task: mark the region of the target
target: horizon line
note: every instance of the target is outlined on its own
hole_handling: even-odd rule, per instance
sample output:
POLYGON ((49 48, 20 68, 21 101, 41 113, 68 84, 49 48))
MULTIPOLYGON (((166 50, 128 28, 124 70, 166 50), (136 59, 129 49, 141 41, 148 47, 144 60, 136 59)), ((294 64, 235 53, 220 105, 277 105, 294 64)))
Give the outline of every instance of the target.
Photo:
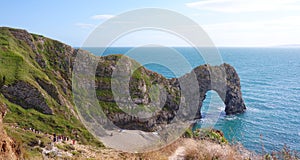
MULTIPOLYGON (((199 46, 199 48, 215 48, 213 47, 220 48, 300 48, 300 44, 298 45, 283 45, 265 46, 199 46)), ((166 47, 177 48, 194 48, 198 46, 107 46, 83 46, 71 46, 74 48, 133 48, 137 47, 154 48, 166 47)))

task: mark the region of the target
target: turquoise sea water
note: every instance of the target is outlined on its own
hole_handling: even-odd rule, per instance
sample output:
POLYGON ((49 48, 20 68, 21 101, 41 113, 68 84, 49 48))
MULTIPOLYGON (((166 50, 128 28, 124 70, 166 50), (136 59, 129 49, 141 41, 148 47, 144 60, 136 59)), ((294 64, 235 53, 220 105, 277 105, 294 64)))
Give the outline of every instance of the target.
MULTIPOLYGON (((242 114, 231 116, 226 116, 224 111, 222 111, 219 118, 214 127, 223 131, 229 140, 241 142, 244 146, 250 150, 260 152, 262 151, 262 143, 267 151, 279 149, 285 144, 291 148, 300 151, 300 48, 219 48, 220 53, 224 62, 228 63, 234 67, 238 73, 241 80, 242 92, 248 110, 242 114)), ((160 73, 169 78, 181 75, 188 72, 194 67, 205 63, 201 56, 200 58, 194 48, 175 48, 187 61, 192 66, 191 68, 184 66, 176 56, 169 56, 173 53, 165 54, 159 50, 149 48, 146 50, 136 50, 139 54, 128 55, 139 61, 145 61, 154 57, 153 63, 144 65, 149 69, 160 73), (172 69, 164 67, 164 65, 171 66, 172 69), (159 65, 155 64, 159 58, 159 65)), ((209 114, 205 114, 210 100, 210 96, 215 92, 209 92, 203 106, 202 111, 204 118, 198 122, 199 126, 208 120, 209 114)), ((132 48, 123 48, 113 47, 107 49, 104 54, 124 54, 132 48)), ((215 110, 224 110, 225 108, 222 103, 213 103, 215 110)), ((98 56, 99 54, 97 48, 85 48, 98 56)))

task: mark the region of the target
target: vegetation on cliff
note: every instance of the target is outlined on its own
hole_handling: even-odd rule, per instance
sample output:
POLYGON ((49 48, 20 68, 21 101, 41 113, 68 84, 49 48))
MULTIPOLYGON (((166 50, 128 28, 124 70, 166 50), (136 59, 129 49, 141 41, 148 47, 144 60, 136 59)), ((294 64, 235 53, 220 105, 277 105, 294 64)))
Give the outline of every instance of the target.
MULTIPOLYGON (((230 146, 221 132, 214 130, 198 130, 193 133, 190 129, 185 133, 185 137, 160 150, 142 154, 130 154, 106 148, 87 130, 80 120, 72 98, 72 72, 74 59, 78 52, 83 52, 92 57, 97 58, 88 52, 73 48, 60 42, 35 34, 31 34, 24 30, 0 27, 0 130, 0 145, 6 150, 1 150, 0 157, 15 159, 19 157, 41 157, 44 148, 48 147, 52 140, 47 136, 52 134, 63 135, 75 140, 79 143, 72 146, 66 143, 60 143, 55 146, 66 154, 70 154, 76 158, 85 158, 89 156, 93 157, 122 159, 150 159, 154 157, 167 159, 178 150, 182 151, 181 147, 186 148, 183 158, 192 159, 232 158, 241 159, 252 156, 240 154, 240 150, 230 146), (211 149, 216 149, 219 155, 211 154, 216 151, 211 149), (5 114, 4 123, 2 127, 2 118, 5 114), (92 147, 103 147, 100 150, 92 147)), ((136 107, 127 109, 137 115, 148 115, 149 119, 141 121, 136 117, 126 114, 126 107, 121 110, 116 102, 123 99, 115 99, 111 86, 113 80, 111 76, 121 55, 111 55, 103 57, 98 57, 99 62, 95 79, 97 99, 104 112, 114 124, 124 129, 138 129, 146 131, 154 131, 160 126, 171 122, 178 112, 182 86, 178 85, 181 78, 191 77, 190 72, 180 78, 167 79, 161 75, 146 69, 130 58, 125 57, 124 74, 131 70, 126 65, 138 69, 133 72, 129 82, 130 96, 136 107)), ((185 104, 193 106, 196 110, 200 110, 207 90, 216 90, 226 105, 225 110, 227 114, 232 114, 244 112, 246 108, 242 98, 239 78, 234 68, 227 64, 216 66, 202 65, 193 70, 197 78, 200 94, 200 101, 195 104, 185 104)), ((190 114, 186 109, 187 118, 201 118, 200 112, 190 114)), ((88 117, 97 116, 98 111, 85 112, 88 117)), ((46 155, 52 157, 56 157, 51 152, 46 155)), ((266 159, 273 156, 267 154, 266 159)), ((185 101, 189 102, 187 96, 185 101)))
MULTIPOLYGON (((71 81, 70 77, 71 73, 71 56, 78 51, 70 47, 59 42, 39 35, 31 34, 24 30, 0 27, 0 76, 1 80, 0 95, 0 102, 5 103, 8 107, 8 111, 4 121, 7 124, 16 125, 22 128, 33 128, 44 133, 55 134, 62 134, 78 140, 81 144, 88 144, 98 146, 102 146, 101 142, 94 138, 85 128, 78 118, 71 99, 71 81), (76 138, 75 135, 81 135, 76 138)), ((7 130, 14 139, 22 141, 25 148, 30 148, 30 144, 37 139, 35 136, 21 130, 17 131, 8 127, 7 130)))
MULTIPOLYGON (((33 128, 43 133, 56 134, 63 134, 77 140, 81 143, 102 146, 102 144, 92 136, 79 120, 72 98, 72 83, 71 83, 73 64, 74 59, 78 52, 84 52, 93 57, 92 55, 84 51, 79 50, 54 40, 35 34, 31 34, 24 30, 0 27, 0 76, 1 80, 0 97, 0 101, 4 103, 8 106, 8 112, 4 120, 6 124, 16 125, 21 128, 33 128)), ((112 122, 124 129, 139 129, 147 131, 155 130, 161 124, 169 123, 174 117, 179 107, 180 87, 176 79, 166 79, 163 76, 139 66, 139 64, 132 59, 126 58, 125 64, 123 68, 125 73, 129 70, 128 65, 132 66, 137 69, 132 75, 130 81, 130 95, 136 105, 133 111, 138 114, 145 114, 154 112, 155 113, 148 121, 141 121, 137 118, 128 115, 117 107, 111 88, 111 78, 113 70, 122 55, 110 55, 112 56, 100 57, 98 67, 96 73, 96 89, 97 97, 102 108, 112 122), (159 98, 161 88, 154 87, 163 87, 167 95, 164 100, 159 98), (160 106, 162 101, 167 102, 160 106), (159 111, 162 106, 163 110, 159 111)), ((201 89, 202 101, 207 90, 211 89, 209 83, 214 79, 206 79, 205 73, 209 70, 215 70, 207 66, 195 68, 195 71, 201 82, 205 82, 201 89)), ((30 147, 34 140, 34 135, 29 135, 21 130, 15 130, 8 127, 7 129, 11 136, 23 142, 25 147, 30 147)), ((237 87, 236 89, 235 84, 229 86, 234 87, 234 96, 237 100, 238 104, 230 104, 233 109, 238 105, 244 106, 240 93, 239 86, 239 80, 237 76, 237 87)), ((231 113, 244 112, 243 106, 241 109, 234 110, 231 113)), ((236 76, 235 70, 227 75, 236 76)), ((230 99, 223 98, 226 102, 230 103, 230 99)), ((191 104, 201 107, 201 104, 191 104)))

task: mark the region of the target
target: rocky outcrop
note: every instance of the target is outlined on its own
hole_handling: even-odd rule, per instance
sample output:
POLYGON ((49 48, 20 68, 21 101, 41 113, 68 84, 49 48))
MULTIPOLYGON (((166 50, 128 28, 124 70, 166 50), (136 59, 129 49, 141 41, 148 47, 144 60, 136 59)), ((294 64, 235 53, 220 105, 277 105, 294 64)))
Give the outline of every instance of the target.
MULTIPOLYGON (((199 86, 200 98, 201 101, 198 110, 201 111, 202 103, 205 98, 205 96, 206 92, 212 90, 216 91, 224 103, 225 105, 225 111, 227 115, 241 113, 245 111, 246 107, 243 100, 242 95, 240 83, 240 80, 237 73, 233 67, 228 64, 223 64, 219 66, 214 66, 204 65, 197 67, 193 70, 197 77, 198 82, 199 86)), ((201 118, 201 114, 199 111, 195 118, 196 119, 201 118)))
POLYGON ((32 35, 25 30, 9 29, 10 33, 17 39, 21 41, 26 43, 32 50, 36 52, 37 50, 36 45, 35 47, 34 41, 32 35))
POLYGON ((7 107, 4 103, 0 101, 0 159, 3 160, 15 160, 20 159, 20 157, 22 156, 21 147, 20 149, 21 146, 9 137, 6 133, 2 125, 2 120, 6 113, 7 107))
MULTIPOLYGON (((227 115, 232 114, 243 113, 246 109, 242 96, 240 82, 238 75, 234 68, 228 64, 224 64, 217 66, 204 65, 197 67, 191 72, 179 78, 167 79, 161 75, 138 66, 137 62, 129 58, 125 58, 120 55, 112 55, 101 57, 96 71, 96 78, 95 83, 96 85, 97 97, 104 112, 109 120, 119 127, 125 129, 137 129, 145 131, 154 131, 158 129, 163 125, 169 124, 177 117, 188 121, 201 118, 201 108, 207 92, 213 90, 217 92, 225 105, 225 111, 227 115), (134 110, 139 109, 132 114, 125 110, 134 110), (194 76, 197 83, 189 82, 194 76), (122 57, 123 64, 118 64, 122 57), (132 68, 137 68, 131 75, 132 68), (128 88, 126 88, 126 82, 130 83, 128 88), (192 100, 196 98, 200 100, 196 102, 192 100), (151 110, 152 113, 147 114, 147 110, 151 110), (112 77, 115 73, 118 77, 112 77), (123 80, 129 77, 128 81, 123 80), (112 88, 114 85, 119 87, 112 88), (113 89, 116 93, 113 95, 113 89), (183 89, 186 93, 183 95, 183 89), (127 92, 129 88, 129 94, 127 92)), ((99 123, 105 124, 107 120, 91 115, 91 119, 96 118, 99 123)), ((82 113, 88 118, 90 113, 82 113)), ((86 85, 90 82, 85 82, 81 85, 86 85)))
POLYGON ((21 106, 26 109, 30 109, 31 108, 41 112, 45 114, 53 114, 53 112, 46 102, 44 97, 38 89, 32 85, 26 82, 22 81, 19 81, 7 86, 3 86, 1 89, 2 94, 10 101, 21 106))
POLYGON ((41 79, 37 78, 36 77, 36 82, 52 97, 58 104, 62 105, 63 103, 63 102, 58 91, 57 87, 52 84, 51 83, 41 79))
MULTIPOLYGON (((8 112, 5 119, 5 122, 16 125, 21 128, 33 128, 37 130, 49 133, 63 133, 65 136, 72 137, 75 133, 81 136, 75 139, 84 145, 88 144, 102 147, 102 143, 93 137, 84 126, 80 120, 72 99, 72 60, 78 49, 74 49, 70 46, 43 36, 29 33, 24 30, 16 29, 5 27, 0 27, 0 101, 4 100, 8 106, 8 112)), ((21 130, 11 135, 14 139, 21 140, 24 150, 32 150, 31 144, 32 138, 23 138, 23 133, 27 135, 26 131, 21 130)), ((9 125, 8 132, 16 130, 9 125)))
MULTIPOLYGON (((129 58, 125 58, 120 55, 113 55, 102 57, 96 57, 83 50, 77 49, 62 43, 42 36, 31 34, 23 30, 1 28, 5 35, 1 40, 10 37, 15 37, 5 41, 5 45, 15 45, 10 47, 4 46, 2 48, 3 57, 9 60, 10 55, 5 54, 10 48, 21 49, 13 55, 18 58, 12 59, 18 66, 11 65, 11 69, 16 72, 21 70, 17 67, 26 66, 23 72, 12 75, 7 75, 8 82, 3 85, 0 90, 4 97, 11 102, 21 106, 26 109, 32 108, 46 114, 53 114, 53 107, 61 108, 54 110, 66 117, 70 117, 67 112, 59 112, 65 109, 72 109, 74 107, 70 97, 72 97, 72 75, 74 60, 77 54, 81 52, 98 60, 99 64, 96 70, 95 85, 96 93, 99 103, 108 119, 116 125, 124 129, 138 129, 146 131, 152 131, 157 130, 160 126, 171 123, 177 116, 186 120, 191 120, 201 118, 200 110, 207 91, 212 90, 216 91, 224 102, 226 114, 235 114, 244 112, 246 108, 242 98, 240 82, 238 75, 232 66, 225 64, 218 66, 203 65, 195 68, 192 72, 178 78, 167 79, 161 75, 139 66, 137 62, 129 58), (121 58, 126 60, 119 69, 117 64, 121 58), (58 103, 50 103, 54 106, 49 106, 50 96, 58 103), (196 83, 184 80, 196 78, 196 83), (117 72, 118 77, 112 78, 113 72, 117 72), (128 89, 124 88, 124 83, 128 81, 128 89), (26 73, 21 80, 18 74, 26 73), (39 74, 34 74, 35 71, 39 71, 39 74), (113 91, 113 89, 118 92, 116 95, 113 91), (14 41, 14 43, 6 43, 9 41, 14 41), (132 68, 135 70, 131 76, 132 68), (111 88, 112 86, 120 86, 116 88, 111 88), (130 114, 128 110, 135 112, 130 114), (199 101, 192 101, 196 98, 199 101), (66 104, 69 108, 64 108, 66 104), (183 84, 179 83, 183 80, 183 84)), ((97 114, 97 108, 93 111, 79 111, 88 119, 93 119, 101 123, 106 123, 101 114, 97 114)), ((89 80, 82 80, 78 86, 83 85, 91 86, 89 80)), ((91 70, 82 67, 83 75, 91 70)), ((88 65, 89 61, 82 60, 82 65, 88 65)), ((73 92, 80 92, 85 93, 81 89, 73 92)), ((12 54, 16 50, 10 50, 12 54)))
POLYGON ((45 68, 46 64, 46 63, 41 54, 39 53, 37 48, 34 42, 34 39, 32 35, 25 30, 19 30, 10 28, 9 30, 12 35, 17 39, 21 41, 26 43, 31 49, 35 55, 35 58, 36 62, 41 66, 39 67, 45 68))

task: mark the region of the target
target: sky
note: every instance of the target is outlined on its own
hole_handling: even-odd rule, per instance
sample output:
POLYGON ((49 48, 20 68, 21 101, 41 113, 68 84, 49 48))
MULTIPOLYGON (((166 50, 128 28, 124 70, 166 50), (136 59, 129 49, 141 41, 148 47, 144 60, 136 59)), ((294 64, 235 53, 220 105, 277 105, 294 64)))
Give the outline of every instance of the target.
MULTIPOLYGON (((292 45, 296 45, 300 44, 300 0, 219 0, 143 0, 139 1, 133 0, 112 0, 106 1, 102 0, 59 0, 45 1, 29 0, 25 1, 9 0, 3 0, 1 3, 0 18, 0 26, 3 26, 26 29, 30 32, 40 34, 63 42, 75 47, 81 47, 87 38, 95 28, 110 18, 115 17, 122 13, 136 9, 147 8, 158 8, 171 10, 179 13, 193 20, 199 24, 209 36, 216 46, 250 47, 265 46, 292 45)), ((146 30, 129 34, 117 40, 113 45, 118 46, 132 46, 150 43, 156 43, 164 45, 179 46, 187 45, 180 38, 168 33, 157 31, 146 30)))

